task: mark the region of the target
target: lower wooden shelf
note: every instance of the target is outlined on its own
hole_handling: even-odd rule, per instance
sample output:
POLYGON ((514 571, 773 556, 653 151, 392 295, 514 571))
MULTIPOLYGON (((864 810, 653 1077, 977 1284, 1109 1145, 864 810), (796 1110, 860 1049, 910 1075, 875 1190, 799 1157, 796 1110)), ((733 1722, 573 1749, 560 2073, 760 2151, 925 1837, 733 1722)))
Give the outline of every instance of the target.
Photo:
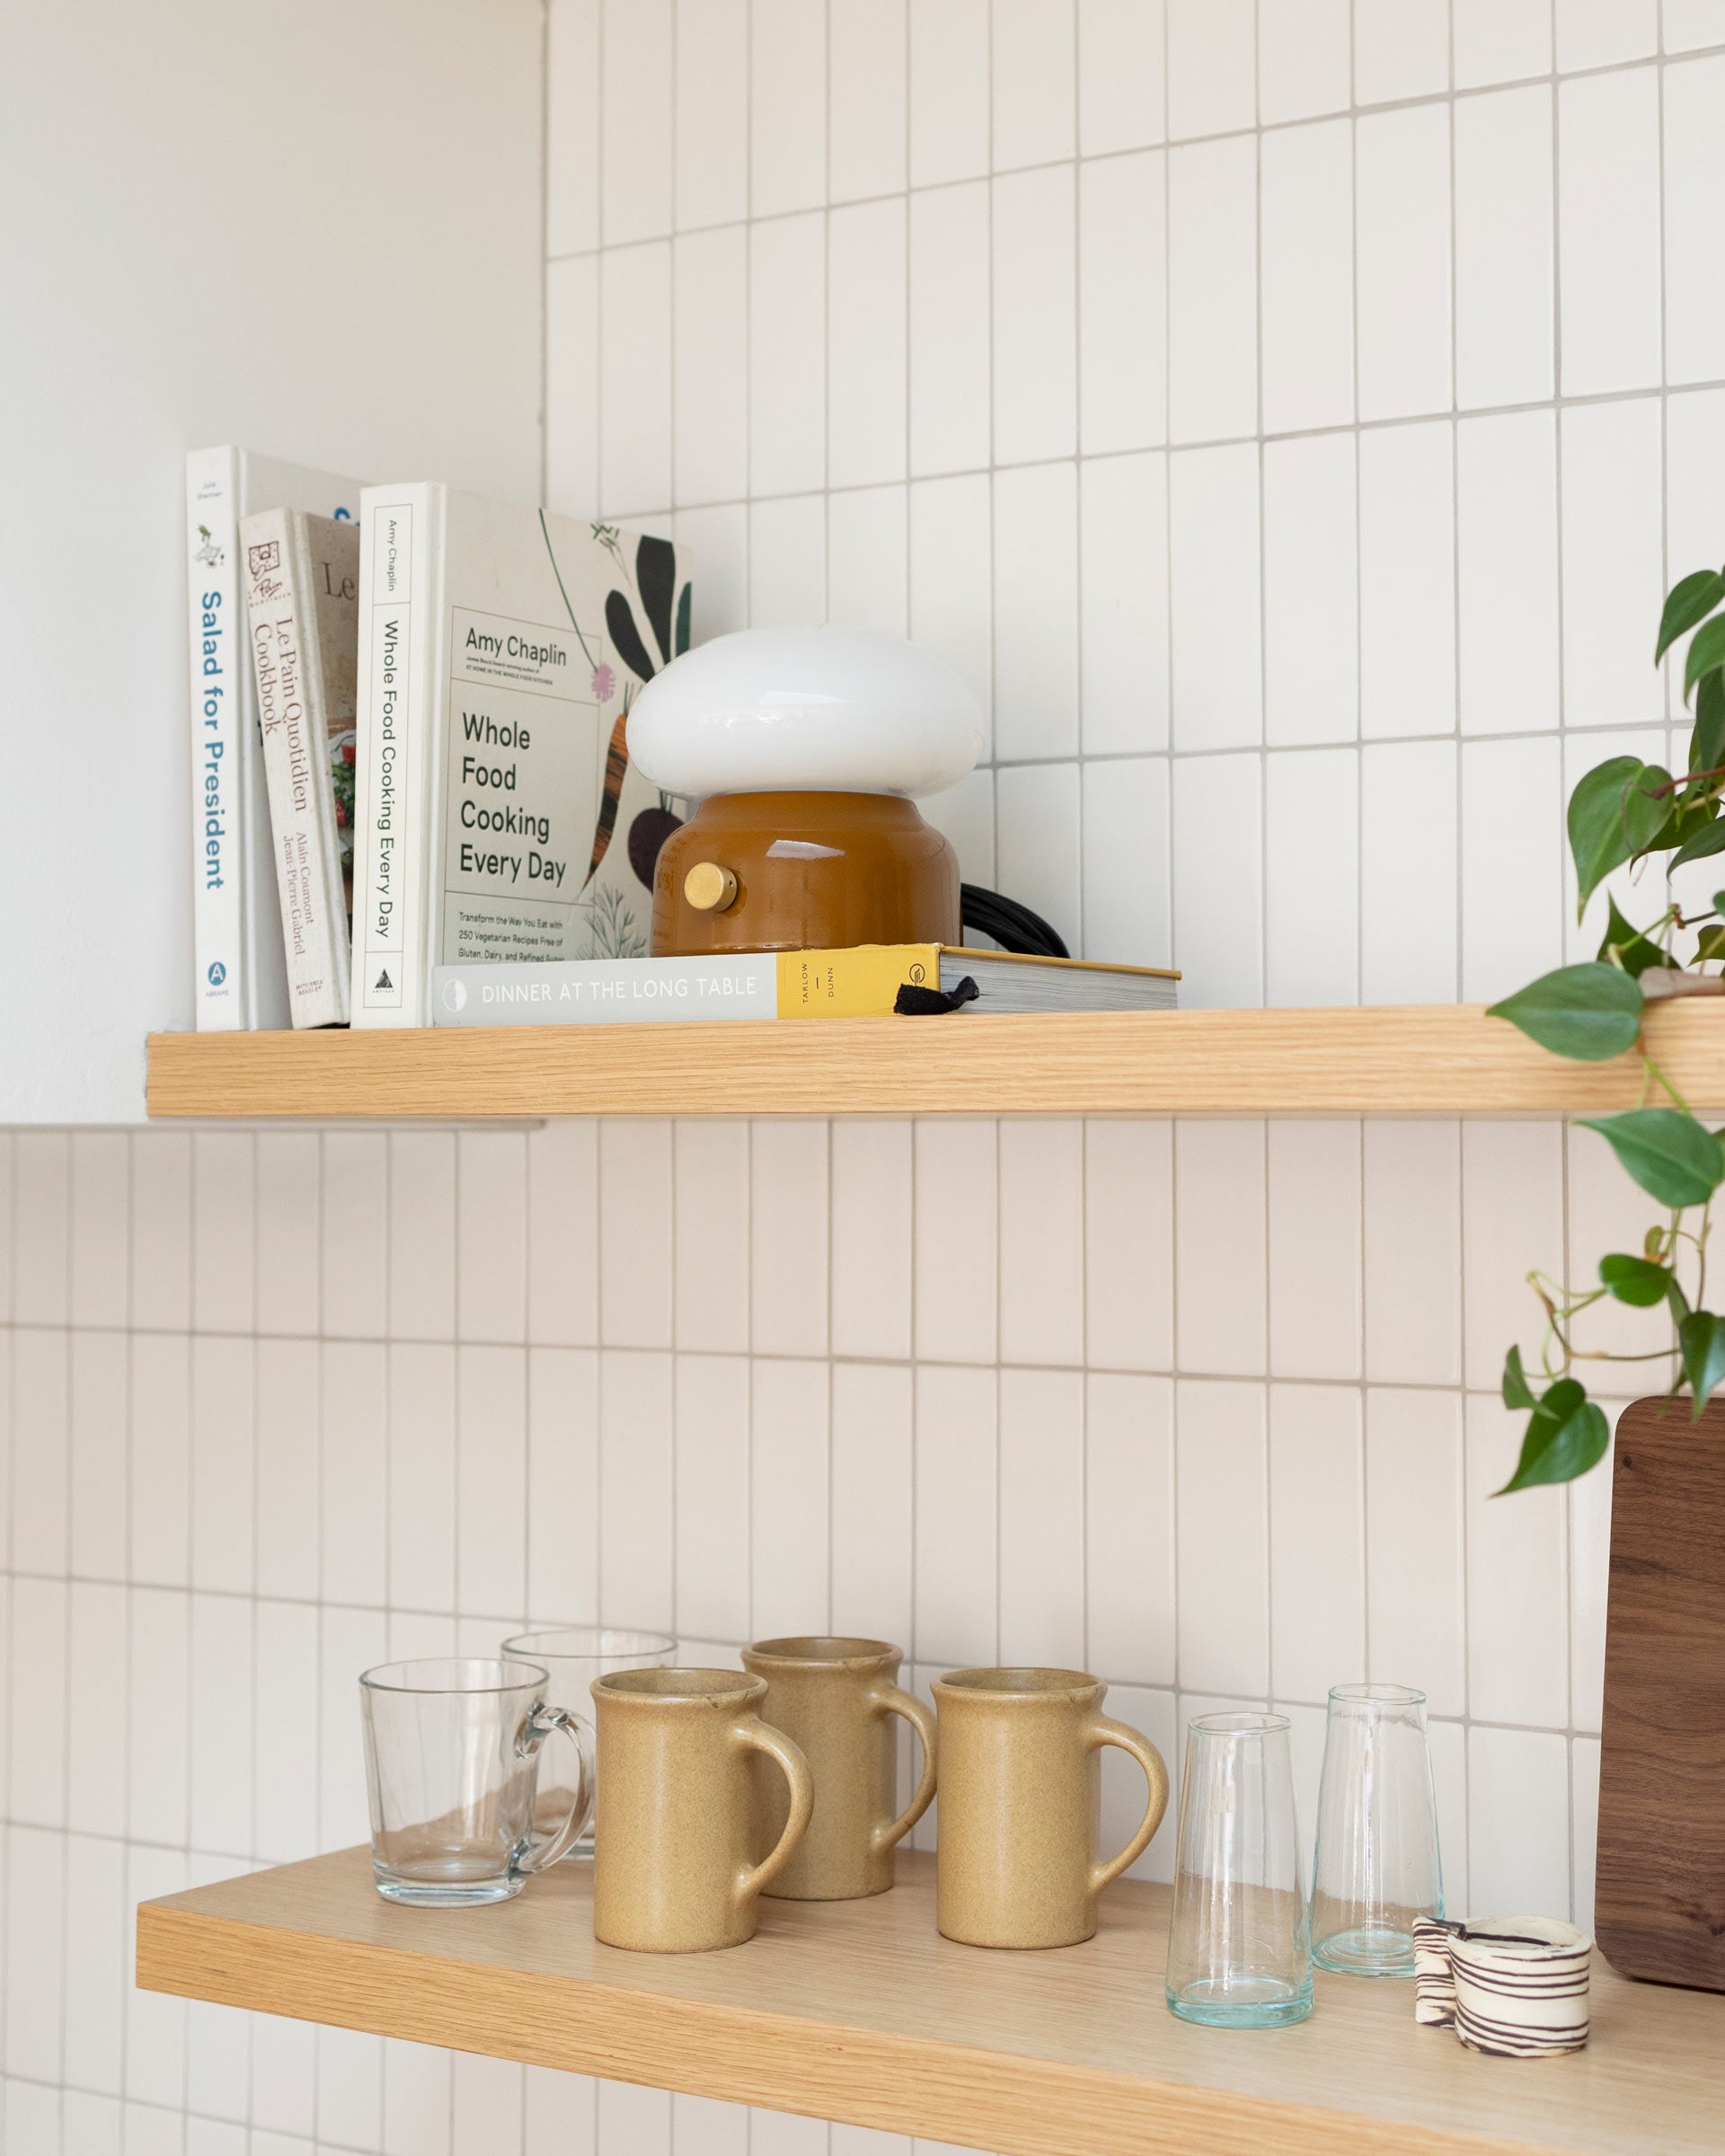
POLYGON ((1167 2014, 1163 1995, 1167 1890, 1128 1883, 1105 1896, 1099 1936, 1084 1946, 1046 1953, 984 1952, 943 1940, 934 1930, 933 1860, 901 1855, 898 1888, 868 1902, 826 1905, 764 1901, 759 1937, 731 1951, 682 1957, 632 1956, 593 1941, 588 1869, 563 1864, 507 1904, 461 1912, 405 1911, 375 1894, 367 1850, 351 1850, 145 1904, 138 1909, 137 1982, 142 1988, 1021 2156, 1508 2156, 1561 2151, 1610 2156, 1716 2156, 1725 2133, 1725 1998, 1632 1984, 1595 1962, 1592 2048, 1552 2062, 1502 2062, 1465 2053, 1448 2032, 1415 2027, 1411 1984, 1319 1976, 1317 2011, 1305 2025, 1269 2033, 1193 2028, 1167 2014))

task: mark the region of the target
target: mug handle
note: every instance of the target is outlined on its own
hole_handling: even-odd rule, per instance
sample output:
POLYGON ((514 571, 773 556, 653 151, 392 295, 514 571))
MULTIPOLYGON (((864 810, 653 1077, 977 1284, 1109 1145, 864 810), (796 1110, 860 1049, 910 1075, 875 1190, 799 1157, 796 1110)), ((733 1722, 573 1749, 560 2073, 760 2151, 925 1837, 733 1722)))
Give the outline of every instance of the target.
POLYGON ((515 1747, 518 1757, 535 1758, 546 1736, 560 1730, 574 1745, 579 1763, 575 1796, 562 1825, 536 1848, 530 1846, 515 1860, 513 1869, 524 1874, 536 1873, 557 1862, 570 1849, 587 1823, 592 1809, 594 1786, 593 1733, 589 1723, 567 1710, 540 1701, 531 1710, 517 1736, 515 1747))
POLYGON ((1092 1863, 1090 1869, 1090 1891, 1096 1895, 1128 1868, 1143 1852, 1163 1820, 1170 1786, 1165 1764, 1155 1746, 1141 1733, 1107 1715, 1096 1714, 1085 1726, 1085 1746, 1090 1752, 1111 1745, 1126 1751, 1137 1761, 1146 1774, 1149 1790, 1146 1811, 1130 1840, 1119 1854, 1106 1862, 1092 1863))
POLYGON ((922 1776, 907 1808, 896 1819, 875 1828, 870 1842, 875 1853, 889 1851, 907 1835, 929 1807, 936 1791, 936 1726, 933 1715, 923 1702, 896 1684, 878 1685, 871 1694, 871 1702, 877 1712, 899 1716, 909 1723, 921 1739, 924 1755, 922 1776))
POLYGON ((779 1840, 764 1860, 738 1877, 733 1891, 739 1905, 751 1900, 784 1868, 806 1830, 812 1814, 814 1795, 811 1772, 801 1746, 751 1711, 739 1716, 734 1727, 739 1742, 747 1749, 761 1753, 774 1760, 786 1778, 790 1791, 790 1815, 779 1840))

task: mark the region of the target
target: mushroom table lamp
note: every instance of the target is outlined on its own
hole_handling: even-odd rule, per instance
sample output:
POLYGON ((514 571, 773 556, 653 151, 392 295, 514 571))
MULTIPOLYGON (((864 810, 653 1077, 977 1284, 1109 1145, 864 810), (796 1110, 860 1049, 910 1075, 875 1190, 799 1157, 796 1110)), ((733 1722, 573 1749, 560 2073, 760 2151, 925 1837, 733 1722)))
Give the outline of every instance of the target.
POLYGON ((960 937, 960 875, 954 850, 917 812, 913 799, 952 785, 973 767, 984 746, 984 717, 977 698, 951 667, 896 637, 868 632, 821 628, 744 631, 717 639, 677 658, 640 692, 627 722, 629 755, 646 778, 665 791, 700 799, 698 809, 663 844, 655 870, 651 943, 654 955, 703 955, 905 942, 957 943, 960 937))

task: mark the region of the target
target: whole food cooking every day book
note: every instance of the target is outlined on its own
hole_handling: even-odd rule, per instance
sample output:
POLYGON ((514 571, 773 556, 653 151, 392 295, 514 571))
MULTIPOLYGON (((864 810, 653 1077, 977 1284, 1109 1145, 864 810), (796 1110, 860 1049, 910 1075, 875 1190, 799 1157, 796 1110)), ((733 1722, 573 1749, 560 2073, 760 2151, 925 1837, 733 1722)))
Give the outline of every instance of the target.
POLYGON ((240 527, 250 643, 257 696, 292 1022, 296 1029, 345 1024, 349 1006, 352 833, 359 536, 358 525, 276 508, 243 518, 240 527))
POLYGON ((357 1028, 411 1027, 430 1023, 430 969, 438 964, 543 963, 645 958, 658 848, 677 821, 668 800, 641 778, 627 756, 627 711, 636 691, 690 641, 690 585, 671 543, 421 482, 367 489, 362 496, 355 903, 351 1021, 357 1028))
POLYGON ((358 518, 361 482, 264 456, 231 445, 190 451, 186 459, 186 527, 190 669, 195 1023, 199 1031, 286 1028, 291 1020, 251 657, 248 652, 238 530, 241 518, 260 509, 284 506, 340 519, 358 518))
POLYGON ((574 964, 442 966, 433 969, 432 1021, 442 1026, 552 1025, 850 1017, 891 1013, 904 985, 951 991, 962 978, 974 979, 979 993, 970 1008, 987 1012, 1172 1009, 1177 1004, 1177 972, 924 944, 574 964))

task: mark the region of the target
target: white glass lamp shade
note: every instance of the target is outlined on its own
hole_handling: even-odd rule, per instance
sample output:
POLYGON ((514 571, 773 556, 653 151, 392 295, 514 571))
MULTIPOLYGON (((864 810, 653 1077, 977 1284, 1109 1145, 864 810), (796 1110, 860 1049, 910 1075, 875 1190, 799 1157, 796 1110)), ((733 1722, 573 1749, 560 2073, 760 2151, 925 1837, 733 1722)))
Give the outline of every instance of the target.
POLYGON ((678 658, 643 688, 631 709, 627 731, 630 757, 649 782, 668 792, 693 797, 764 791, 862 792, 916 798, 949 787, 971 770, 985 746, 984 716, 978 701, 953 668, 899 639, 873 632, 813 628, 748 630, 721 637, 678 658))

